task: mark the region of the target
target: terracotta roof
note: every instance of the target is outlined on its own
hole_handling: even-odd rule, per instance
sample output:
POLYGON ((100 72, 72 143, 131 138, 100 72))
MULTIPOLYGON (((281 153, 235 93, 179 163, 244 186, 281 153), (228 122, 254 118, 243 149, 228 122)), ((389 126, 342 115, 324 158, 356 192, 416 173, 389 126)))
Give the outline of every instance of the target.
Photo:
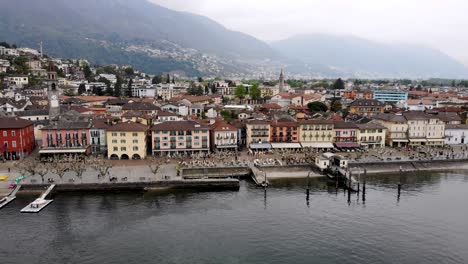
POLYGON ((418 99, 408 99, 407 102, 408 105, 432 105, 432 101, 428 100, 418 99))
POLYGON ((265 104, 260 107, 261 108, 273 110, 279 110, 283 108, 278 104, 276 103, 268 103, 270 104, 265 104))
MULTIPOLYGON (((73 98, 75 98, 89 102, 93 102, 106 101, 110 99, 117 99, 117 97, 107 96, 76 96, 73 98)), ((62 100, 65 100, 72 97, 66 96, 60 96, 61 101, 62 100)))
POLYGON ((189 120, 187 121, 169 121, 154 125, 151 128, 151 130, 158 130, 175 131, 184 130, 182 131, 191 130, 207 129, 210 127, 206 126, 194 121, 189 120))
POLYGON ((373 117, 374 119, 379 120, 391 122, 402 123, 406 123, 407 120, 406 119, 403 115, 400 114, 400 115, 388 113, 382 113, 374 116, 373 117))
POLYGON ((362 130, 365 129, 386 129, 385 127, 379 124, 370 122, 369 123, 361 124, 356 124, 357 127, 362 130))
POLYGON ((123 105, 122 108, 124 110, 146 110, 144 111, 153 110, 157 110, 158 108, 157 106, 151 103, 147 102, 130 102, 128 103, 123 105))
POLYGON ((337 129, 356 129, 358 128, 356 124, 352 122, 339 121, 335 121, 334 124, 334 128, 337 129))
POLYGON ((166 111, 160 110, 157 113, 157 115, 158 117, 163 116, 178 116, 178 114, 166 111))
POLYGON ((435 115, 435 116, 444 122, 450 122, 454 121, 461 122, 462 120, 462 119, 457 113, 453 112, 440 112, 435 115))
POLYGON ((334 121, 332 120, 315 119, 314 119, 310 119, 306 120, 300 120, 299 123, 302 124, 325 124, 329 125, 334 124, 334 121))
POLYGON ((142 124, 129 121, 127 122, 121 122, 108 127, 107 130, 108 131, 117 131, 136 132, 146 131, 148 130, 148 126, 142 124))
POLYGON ((23 119, 15 117, 0 117, 0 129, 14 129, 23 128, 34 125, 34 123, 28 120, 23 119))
POLYGON ((92 124, 91 128, 94 129, 107 129, 110 125, 108 124, 108 120, 104 118, 99 118, 101 119, 96 119, 92 120, 92 124))
POLYGON ((235 126, 231 125, 224 121, 218 120, 212 126, 212 130, 215 131, 237 131, 237 128, 235 126))

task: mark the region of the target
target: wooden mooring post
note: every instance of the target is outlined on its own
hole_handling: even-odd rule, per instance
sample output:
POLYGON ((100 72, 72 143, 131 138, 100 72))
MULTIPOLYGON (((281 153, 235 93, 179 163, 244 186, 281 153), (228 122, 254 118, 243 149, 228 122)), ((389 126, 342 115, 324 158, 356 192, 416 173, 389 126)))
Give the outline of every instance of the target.
POLYGON ((367 173, 367 169, 364 168, 363 183, 362 201, 365 202, 366 200, 366 181, 367 173))
POLYGON ((309 172, 307 178, 307 183, 306 196, 306 200, 309 201, 310 195, 310 174, 313 172, 309 172))

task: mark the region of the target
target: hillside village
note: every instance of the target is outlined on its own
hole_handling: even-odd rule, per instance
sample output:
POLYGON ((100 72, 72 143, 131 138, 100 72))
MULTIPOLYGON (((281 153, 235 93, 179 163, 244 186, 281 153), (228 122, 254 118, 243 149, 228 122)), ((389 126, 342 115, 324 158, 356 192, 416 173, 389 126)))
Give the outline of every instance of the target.
POLYGON ((174 73, 159 76, 149 75, 128 66, 109 65, 95 66, 84 60, 52 58, 32 48, 21 48, 2 42, 0 46, 0 160, 19 160, 31 155, 49 156, 76 154, 99 156, 119 160, 145 159, 149 156, 156 156, 233 151, 253 152, 276 150, 353 151, 386 147, 403 148, 419 146, 438 146, 467 144, 468 127, 466 120, 468 97, 468 83, 464 81, 431 80, 427 81, 393 80, 289 80, 285 72, 279 72, 277 80, 232 80, 193 78, 183 78, 174 73))

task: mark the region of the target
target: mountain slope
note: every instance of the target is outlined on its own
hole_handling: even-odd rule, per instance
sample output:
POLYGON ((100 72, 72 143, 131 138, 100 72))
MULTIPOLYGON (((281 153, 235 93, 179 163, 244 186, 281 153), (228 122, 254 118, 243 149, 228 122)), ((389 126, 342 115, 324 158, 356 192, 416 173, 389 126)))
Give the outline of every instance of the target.
POLYGON ((197 56, 204 54, 235 60, 261 60, 279 57, 266 43, 245 34, 228 30, 214 21, 204 17, 187 13, 174 11, 143 0, 39 0, 16 0, 14 1, 5 1, 0 9, 0 39, 19 44, 37 47, 38 41, 43 41, 47 52, 53 55, 72 57, 84 56, 97 63, 113 63, 125 61, 130 57, 137 56, 133 60, 125 63, 136 63, 146 70, 154 72, 159 70, 151 69, 151 65, 167 64, 162 71, 173 68, 182 62, 188 67, 192 67, 193 61, 178 60, 170 56, 170 52, 193 55, 198 52, 197 56), (162 50, 165 55, 144 58, 145 52, 138 52, 145 49, 162 50), (132 53, 127 50, 128 46, 133 46, 132 53))
POLYGON ((468 71, 466 67, 460 63, 439 51, 424 47, 419 47, 407 45, 395 45, 383 44, 359 38, 348 36, 338 36, 321 34, 306 35, 296 36, 285 40, 272 43, 272 47, 286 55, 308 64, 317 64, 326 65, 341 72, 343 75, 360 77, 419 78, 439 77, 444 78, 459 78, 468 76, 468 71))

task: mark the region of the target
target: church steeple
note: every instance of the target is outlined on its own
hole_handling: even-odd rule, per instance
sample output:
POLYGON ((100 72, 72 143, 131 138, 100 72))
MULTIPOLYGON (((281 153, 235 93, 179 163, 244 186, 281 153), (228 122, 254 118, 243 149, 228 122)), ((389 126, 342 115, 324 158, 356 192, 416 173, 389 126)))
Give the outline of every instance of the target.
POLYGON ((284 89, 284 78, 283 69, 281 69, 281 71, 279 79, 279 92, 281 93, 285 92, 284 89))

